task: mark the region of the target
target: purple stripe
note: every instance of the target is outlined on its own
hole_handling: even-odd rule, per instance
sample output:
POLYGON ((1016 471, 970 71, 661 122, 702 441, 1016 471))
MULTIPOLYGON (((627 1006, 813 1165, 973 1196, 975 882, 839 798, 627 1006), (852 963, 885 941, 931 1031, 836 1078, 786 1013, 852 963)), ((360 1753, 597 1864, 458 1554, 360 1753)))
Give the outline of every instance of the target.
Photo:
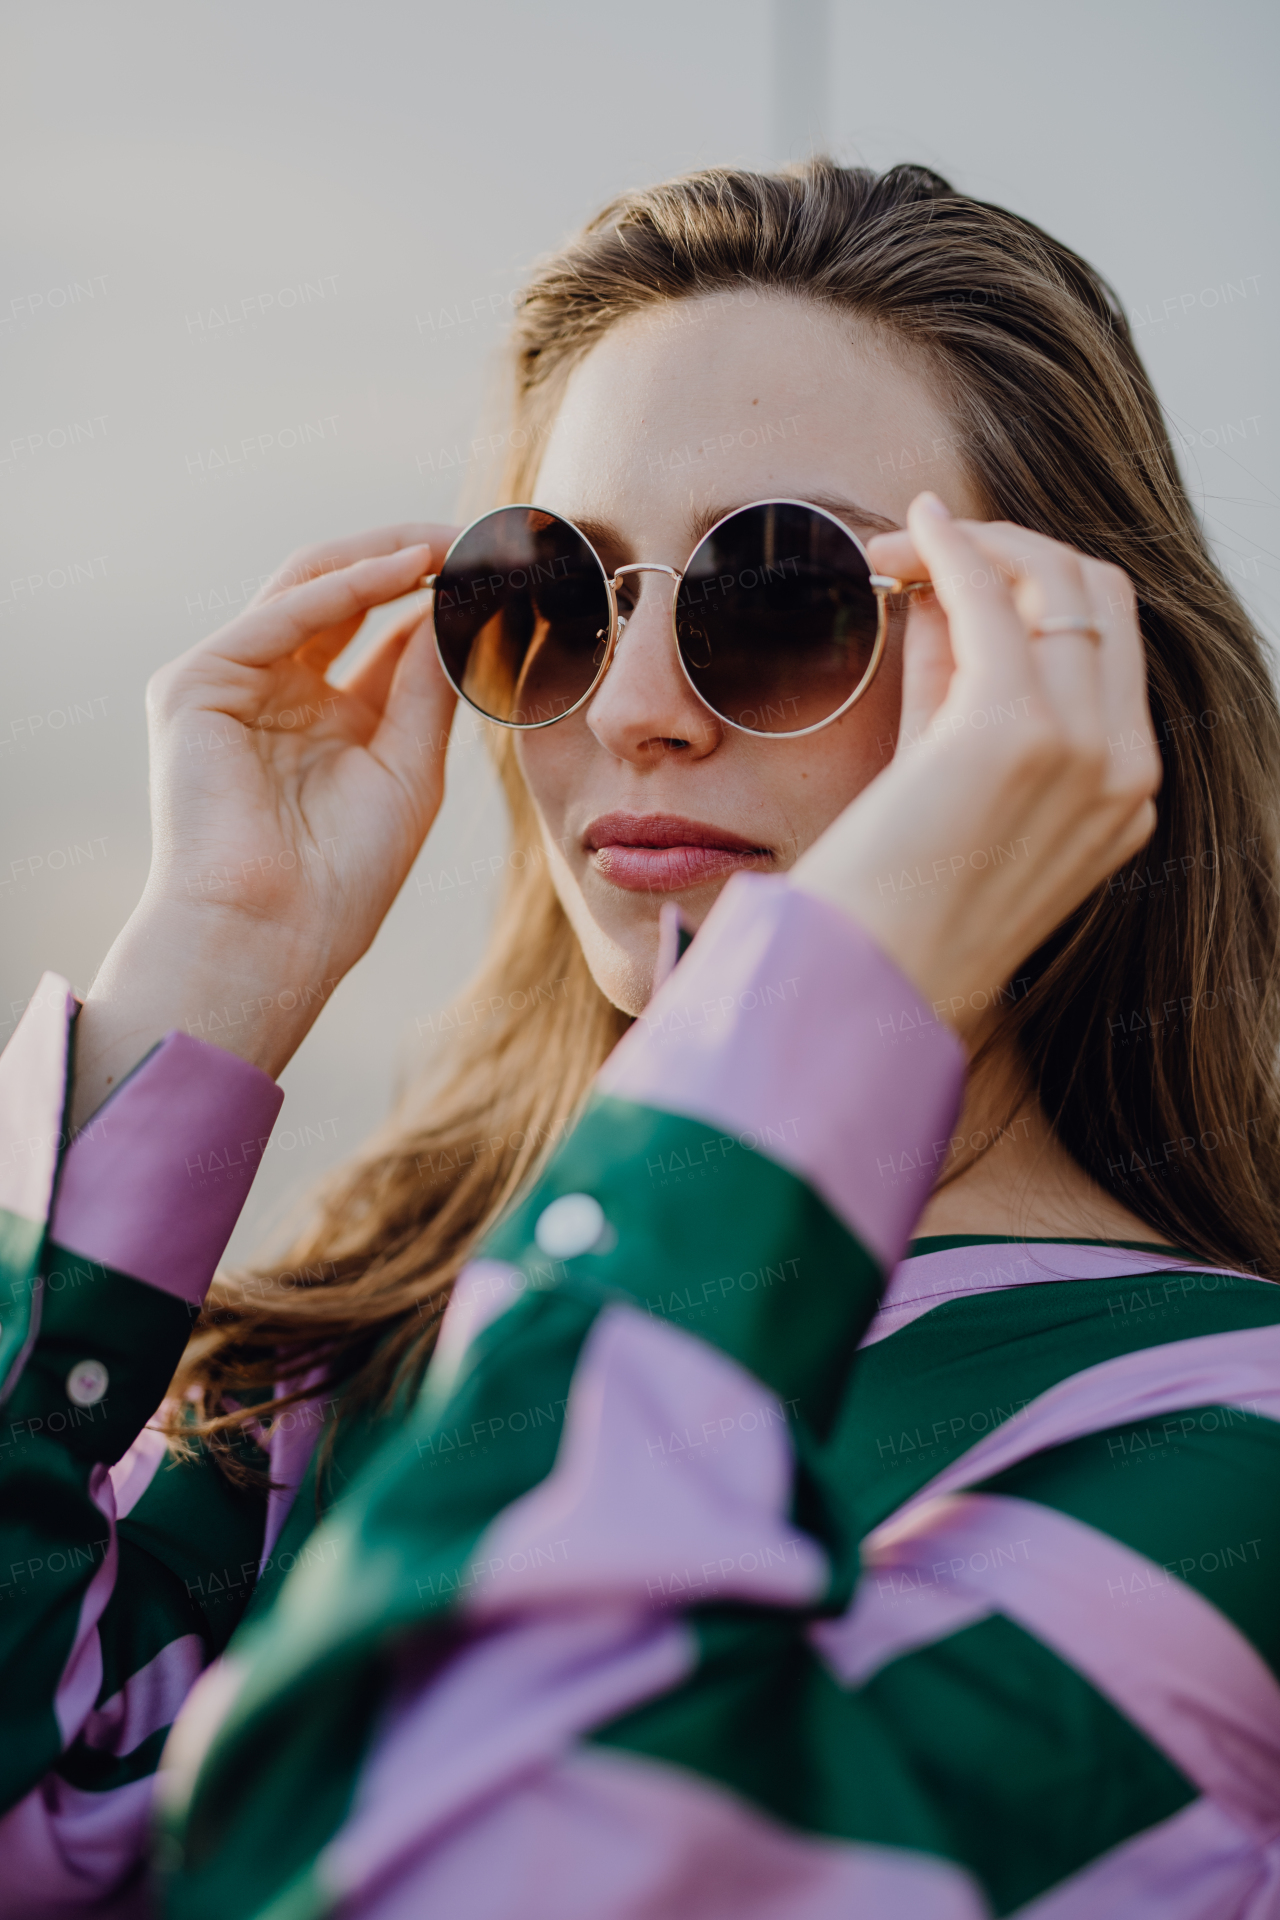
POLYGON ((64 978, 46 971, 0 1057, 0 1205, 28 1221, 45 1222, 61 1143, 70 1023, 79 1006, 64 978))
POLYGON ((1176 1576, 1103 1533, 1051 1508, 1008 1496, 970 1494, 939 1499, 877 1530, 862 1550, 883 1605, 883 1573, 909 1574, 979 1600, 1017 1622, 1079 1671, 1260 1842, 1280 1832, 1280 1685, 1261 1656, 1217 1608, 1176 1576))
POLYGON ((189 1803, 200 1768, 215 1738, 230 1714, 247 1674, 246 1664, 233 1653, 226 1653, 212 1661, 193 1684, 163 1750, 161 1767, 156 1778, 156 1795, 170 1813, 179 1817, 189 1803))
POLYGON ((659 910, 659 935, 652 990, 655 995, 671 976, 679 960, 679 942, 682 920, 678 904, 669 900, 659 910))
POLYGON ((730 880, 684 959, 604 1065, 595 1085, 604 1094, 705 1121, 759 1149, 811 1185, 887 1269, 897 1262, 938 1172, 937 1143, 945 1144, 959 1106, 966 1058, 957 1034, 918 1000, 915 990, 868 936, 841 912, 774 877, 742 873, 730 880))
POLYGON ((1017 1920, 1194 1920, 1275 1920, 1280 1882, 1280 1844, 1273 1840, 1264 1850, 1212 1801, 1202 1797, 1161 1823, 1108 1852, 1046 1894, 1017 1910, 1017 1920))
POLYGON ((683 1622, 626 1609, 596 1610, 525 1619, 475 1638, 440 1672, 434 1648, 406 1648, 378 1742, 363 1770, 351 1815, 319 1859, 323 1878, 345 1896, 383 1878, 390 1868, 557 1754, 584 1729, 605 1723, 639 1702, 679 1685, 696 1666, 696 1642, 683 1622))
POLYGON ((426 1379, 425 1389, 431 1403, 442 1406, 452 1392, 468 1347, 480 1332, 510 1306, 533 1284, 522 1269, 501 1261, 481 1259, 470 1262, 459 1274, 444 1315, 426 1379))
POLYGON ((879 1309, 860 1345, 866 1348, 895 1333, 938 1305, 1020 1286, 1074 1280, 1115 1279, 1157 1273, 1214 1274, 1257 1282, 1257 1274, 1212 1267, 1152 1252, 1065 1242, 1047 1244, 1002 1242, 968 1246, 915 1256, 900 1263, 891 1275, 879 1309))
POLYGON ((466 1915, 468 1920, 510 1920, 513 1915, 560 1920, 844 1920, 987 1920, 990 1909, 965 1871, 939 1858, 873 1845, 838 1841, 789 1829, 706 1778, 631 1754, 579 1750, 519 1781, 466 1824, 421 1849, 393 1875, 377 1881, 343 1910, 347 1920, 423 1920, 424 1915, 466 1915))
MULTIPOLYGON (((323 1395, 311 1395, 272 1420, 267 1448, 270 1481, 259 1575, 265 1570, 311 1460, 324 1422, 323 1395)), ((321 1386, 327 1378, 327 1368, 317 1366, 297 1384, 306 1389, 321 1386)), ((281 1398, 291 1389, 285 1382, 276 1382, 275 1398, 281 1398)))
POLYGON ((128 1677, 122 1689, 88 1715, 80 1735, 87 1746, 121 1756, 127 1755, 157 1730, 170 1725, 206 1663, 200 1636, 192 1633, 169 1642, 148 1662, 128 1677))
POLYGON ((887 1525, 940 1494, 960 1490, 1007 1470, 1032 1454, 1117 1425, 1167 1417, 1177 1433, 1174 1418, 1187 1408, 1226 1405, 1280 1422, 1280 1325, 1203 1336, 1148 1348, 1082 1370, 1044 1393, 946 1467, 891 1517, 887 1525))
POLYGON ((196 1305, 203 1297, 243 1205, 284 1096, 262 1071, 218 1047, 172 1032, 97 1112, 89 1129, 76 1137, 65 1157, 50 1232, 58 1245, 84 1258, 104 1264, 196 1305))
POLYGON ((163 1464, 168 1452, 168 1444, 164 1433, 154 1426, 149 1425, 142 1430, 126 1453, 108 1469, 114 1495, 116 1521, 124 1519, 138 1503, 163 1464))
POLYGON ((118 1551, 113 1490, 108 1468, 98 1463, 91 1470, 88 1485, 89 1498, 107 1520, 109 1532, 106 1553, 83 1593, 72 1649, 57 1686, 52 1707, 65 1748, 73 1742, 93 1706, 101 1686, 103 1669, 98 1623, 115 1586, 118 1564, 118 1551))
POLYGON ((867 1564, 849 1609, 838 1618, 813 1622, 806 1635, 826 1664, 845 1685, 860 1687, 879 1669, 912 1650, 937 1642, 989 1616, 993 1610, 983 1596, 962 1590, 949 1579, 945 1565, 920 1567, 888 1560, 867 1564))
POLYGON ((148 1777, 105 1792, 81 1791, 52 1774, 0 1819, 0 1852, 6 1892, 5 1920, 72 1920, 72 1916, 92 1914, 92 1920, 142 1920, 154 1911, 144 1889, 133 1886, 116 1901, 110 1899, 148 1855, 154 1778, 148 1777))
POLYGON ((587 1335, 570 1387, 562 1439, 549 1477, 498 1514, 459 1573, 470 1612, 489 1615, 532 1604, 606 1602, 664 1606, 731 1597, 762 1605, 801 1605, 814 1601, 824 1589, 829 1571, 823 1550, 791 1520, 793 1457, 784 1409, 751 1374, 694 1336, 624 1304, 604 1309, 587 1335))

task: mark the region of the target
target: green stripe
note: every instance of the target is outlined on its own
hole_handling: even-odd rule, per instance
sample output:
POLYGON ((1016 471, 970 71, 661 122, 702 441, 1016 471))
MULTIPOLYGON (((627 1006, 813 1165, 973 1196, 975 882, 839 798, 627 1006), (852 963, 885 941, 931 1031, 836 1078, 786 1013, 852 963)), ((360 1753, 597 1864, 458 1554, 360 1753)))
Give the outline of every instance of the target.
POLYGON ((11 1370, 27 1339, 31 1323, 32 1283, 38 1270, 45 1229, 44 1222, 34 1222, 6 1208, 0 1208, 0 1390, 7 1387, 11 1370))
MULTIPOLYGON (((0 1806, 14 1803, 57 1760, 62 1744, 51 1705, 74 1640, 84 1591, 103 1563, 109 1540, 108 1522, 87 1493, 92 1467, 121 1457, 160 1400, 191 1329, 191 1312, 183 1302, 130 1278, 46 1244, 39 1336, 6 1407, 0 1438, 0 1505, 5 1545, 0 1580, 0 1668, 5 1674, 9 1738, 0 1752, 0 1806), (110 1375, 106 1396, 97 1406, 79 1409, 67 1397, 64 1381, 73 1364, 89 1357, 103 1361, 110 1375)), ((179 1468, 168 1461, 119 1531, 124 1545, 120 1576, 102 1622, 105 1698, 179 1632, 201 1631, 211 1652, 224 1645, 239 1618, 249 1588, 233 1591, 223 1571, 259 1556, 263 1519, 262 1496, 235 1491, 207 1460, 179 1468), (218 1578, 223 1592, 202 1597, 210 1574, 218 1578), (139 1580, 140 1592, 121 1589, 125 1578, 139 1580), (149 1548, 145 1563, 128 1549, 149 1548)))
POLYGON ((339 1399, 336 1408, 331 1401, 325 1404, 326 1420, 316 1425, 316 1441, 279 1536, 255 1586, 245 1615, 246 1621, 259 1619, 272 1605, 286 1577, 300 1565, 314 1564, 316 1549, 311 1539, 319 1522, 388 1441, 389 1436, 404 1424, 410 1409, 403 1406, 347 1409, 339 1399))
POLYGON ((102 1563, 109 1542, 106 1518, 88 1499, 81 1470, 62 1448, 47 1440, 28 1443, 18 1460, 7 1462, 3 1482, 4 1564, 0 1572, 0 1670, 5 1676, 5 1739, 0 1742, 0 1811, 20 1800, 55 1762, 63 1745, 53 1710, 54 1694, 74 1642, 84 1590, 102 1563))
POLYGON ((7 1422, 24 1421, 27 1434, 50 1434, 84 1465, 120 1458, 160 1403, 194 1325, 192 1309, 176 1297, 94 1262, 88 1261, 50 1243, 44 1253, 39 1336, 6 1407, 7 1422), (79 1409, 68 1400, 64 1384, 73 1365, 90 1357, 104 1363, 110 1376, 105 1398, 95 1407, 79 1409))
POLYGON ((166 1726, 156 1730, 127 1755, 119 1757, 90 1748, 78 1741, 62 1758, 56 1769, 57 1774, 70 1785, 87 1792, 105 1793, 155 1774, 169 1730, 166 1726))
POLYGON ((1196 1789, 1151 1742, 1077 1672, 1017 1625, 997 1615, 893 1662, 870 1680, 862 1694, 898 1743, 929 1803, 946 1809, 956 1854, 982 1882, 998 1915, 1012 1911, 1108 1850, 1169 1816, 1196 1798, 1196 1789))
POLYGON ((173 1641, 194 1633, 204 1640, 207 1654, 211 1653, 203 1617, 193 1604, 181 1579, 129 1540, 119 1540, 117 1579, 98 1626, 103 1660, 103 1676, 96 1705, 103 1704, 121 1690, 125 1683, 173 1641))
POLYGON ((743 1146, 711 1124, 607 1098, 596 1098, 535 1189, 496 1231, 482 1251, 552 1281, 566 1268, 635 1298, 652 1314, 704 1339, 757 1375, 817 1433, 825 1433, 835 1412, 860 1338, 877 1304, 883 1276, 877 1264, 808 1185, 762 1152, 743 1146), (552 1264, 535 1244, 536 1220, 553 1199, 574 1191, 596 1196, 617 1239, 611 1250, 552 1264))
POLYGON ((320 1702, 298 1698, 292 1710, 263 1717, 258 1726, 263 1750, 245 1749, 240 1762, 250 1775, 238 1783, 221 1778, 211 1790, 203 1785, 182 1833, 167 1827, 162 1808, 160 1857, 168 1873, 163 1910, 167 1920, 262 1920, 280 1910, 301 1915, 319 1912, 315 1858, 346 1817, 373 1723, 391 1675, 384 1659, 370 1656, 356 1673, 316 1676, 320 1702))
POLYGON ((870 1531, 953 1460, 1044 1392, 1083 1369, 1147 1348, 1211 1334, 1275 1325, 1280 1319, 1280 1288, 1271 1283, 1209 1275, 1156 1275, 1115 1280, 1075 1280, 1023 1285, 940 1305, 859 1354, 827 1452, 825 1470, 841 1501, 853 1500, 859 1532, 870 1531))
POLYGON ((565 1405, 582 1344, 604 1300, 599 1288, 568 1280, 553 1292, 531 1292, 477 1337, 453 1395, 432 1418, 425 1400, 306 1542, 312 1559, 285 1578, 275 1605, 240 1636, 233 1653, 250 1664, 246 1681, 201 1770, 186 1818, 169 1829, 182 1864, 172 1884, 169 1911, 180 1920, 214 1920, 265 1913, 277 1897, 303 1900, 311 1862, 344 1819, 388 1682, 388 1649, 398 1638, 437 1627, 442 1656, 456 1630, 456 1607, 477 1585, 471 1561, 477 1540, 496 1515, 544 1478, 553 1465, 563 1423, 527 1419, 530 1408, 565 1405), (443 1437, 477 1435, 475 1445, 440 1450, 443 1437))
MULTIPOLYGON (((180 1593, 189 1609, 186 1631, 200 1631, 212 1657, 223 1650, 246 1608, 261 1557, 266 1505, 260 1488, 235 1486, 203 1451, 189 1461, 166 1457, 139 1501, 117 1527, 122 1549, 121 1579, 127 1566, 146 1585, 161 1577, 161 1567, 173 1578, 175 1599, 180 1593), (143 1571, 143 1555, 152 1563, 143 1571)), ((264 1455, 247 1439, 240 1450, 251 1465, 265 1466, 264 1455)))
POLYGON ((793 1616, 709 1608, 689 1614, 700 1641, 700 1665, 687 1682, 595 1731, 594 1742, 688 1769, 728 1787, 777 1820, 798 1829, 847 1840, 873 1841, 957 1859, 942 1811, 919 1789, 894 1728, 885 1725, 863 1695, 840 1688, 804 1641, 793 1616))
POLYGON ((733 1790, 771 1817, 797 1829, 843 1840, 906 1848, 948 1859, 973 1873, 999 1914, 1008 1913, 1106 1850, 1187 1805, 1196 1792, 1166 1758, 1075 1671, 1010 1621, 990 1619, 892 1663, 859 1691, 841 1688, 784 1619, 702 1615, 702 1665, 685 1685, 595 1732, 594 1741, 688 1769, 733 1790))
POLYGON ((1232 1621, 1280 1677, 1280 1608, 1275 1604, 1280 1563, 1280 1424, 1240 1408, 1204 1407, 1091 1435, 1036 1456, 985 1483, 982 1490, 1013 1495, 1051 1506, 1128 1545, 1162 1570, 1158 1580, 1135 1574, 1127 1594, 1108 1589, 1106 1605, 1139 1604, 1148 1587, 1170 1579, 1184 1579, 1232 1621))

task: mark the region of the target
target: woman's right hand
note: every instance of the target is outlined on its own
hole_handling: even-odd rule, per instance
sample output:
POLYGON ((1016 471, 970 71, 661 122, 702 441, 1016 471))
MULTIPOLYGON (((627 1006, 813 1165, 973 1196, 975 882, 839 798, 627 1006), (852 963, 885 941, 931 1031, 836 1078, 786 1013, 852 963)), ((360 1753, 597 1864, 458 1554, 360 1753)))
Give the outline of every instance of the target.
POLYGON ((445 751, 456 697, 438 663, 429 615, 418 606, 394 627, 350 681, 338 688, 324 676, 370 610, 411 593, 443 556, 456 529, 415 523, 369 533, 292 555, 240 617, 159 671, 148 685, 153 851, 145 894, 91 988, 78 1024, 73 1124, 79 1125, 150 1044, 174 1027, 215 1041, 276 1075, 290 1057, 335 985, 367 948, 411 866, 442 802, 445 751))

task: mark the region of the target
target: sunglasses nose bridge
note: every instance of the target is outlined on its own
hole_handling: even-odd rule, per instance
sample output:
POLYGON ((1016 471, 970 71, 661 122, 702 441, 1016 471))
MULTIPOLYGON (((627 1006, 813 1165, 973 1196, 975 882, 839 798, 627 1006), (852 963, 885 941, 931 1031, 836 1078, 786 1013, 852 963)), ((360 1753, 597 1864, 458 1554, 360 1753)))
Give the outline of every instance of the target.
POLYGON ((675 599, 685 575, 684 571, 663 563, 638 562, 625 564, 606 577, 614 609, 614 641, 604 662, 593 692, 597 690, 616 661, 620 644, 627 631, 629 617, 618 610, 616 598, 620 584, 628 574, 657 573, 667 576, 672 581, 672 600, 667 631, 682 681, 699 706, 714 714, 716 721, 722 719, 708 705, 690 680, 679 651, 679 647, 674 628, 675 599))
MULTIPOLYGON (((684 575, 682 571, 663 563, 638 562, 626 564, 616 569, 609 581, 611 593, 616 596, 621 581, 628 575, 646 573, 656 573, 668 575, 677 591, 684 575)), ((628 625, 628 616, 616 613, 616 638, 621 639, 628 625)), ((612 655, 606 663, 606 669, 612 662, 612 655)))
POLYGON ((629 563, 615 570, 611 580, 612 587, 616 591, 621 581, 627 575, 647 572, 666 574, 678 586, 684 577, 682 572, 666 564, 640 562, 642 563, 629 563))

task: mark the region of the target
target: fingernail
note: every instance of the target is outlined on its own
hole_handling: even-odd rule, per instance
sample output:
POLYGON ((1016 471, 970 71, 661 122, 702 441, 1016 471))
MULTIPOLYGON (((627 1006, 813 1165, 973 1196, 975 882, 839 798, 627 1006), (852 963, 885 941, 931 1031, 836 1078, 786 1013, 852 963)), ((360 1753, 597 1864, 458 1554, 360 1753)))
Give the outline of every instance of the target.
POLYGON ((945 505, 937 495, 931 491, 923 491, 912 504, 914 508, 923 512, 936 519, 948 521, 951 517, 945 505))

